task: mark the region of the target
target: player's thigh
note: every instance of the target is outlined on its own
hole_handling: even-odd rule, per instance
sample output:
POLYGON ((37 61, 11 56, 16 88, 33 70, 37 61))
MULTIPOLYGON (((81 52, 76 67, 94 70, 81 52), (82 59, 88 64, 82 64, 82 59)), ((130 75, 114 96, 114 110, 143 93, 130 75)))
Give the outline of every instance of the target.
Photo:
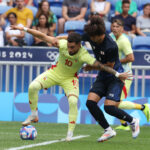
POLYGON ((122 90, 121 96, 121 100, 125 99, 127 96, 129 92, 132 82, 132 80, 125 80, 125 82, 124 86, 122 90))
POLYGON ((48 70, 44 72, 37 77, 36 77, 34 81, 39 82, 41 85, 42 89, 45 88, 51 88, 49 87, 53 86, 57 84, 57 77, 50 71, 48 70))
POLYGON ((97 102, 104 96, 105 96, 106 90, 105 84, 103 80, 97 79, 96 80, 93 84, 88 95, 88 100, 91 100, 97 102))
POLYGON ((113 101, 117 103, 120 102, 121 95, 124 84, 122 81, 116 78, 112 79, 114 80, 111 80, 107 86, 106 99, 105 104, 106 104, 110 101, 113 101), (108 102, 107 101, 108 99, 108 102))
POLYGON ((78 99, 79 93, 79 82, 78 78, 74 77, 70 78, 69 78, 62 81, 61 86, 64 90, 66 95, 67 95, 67 97, 70 95, 75 95, 78 99))

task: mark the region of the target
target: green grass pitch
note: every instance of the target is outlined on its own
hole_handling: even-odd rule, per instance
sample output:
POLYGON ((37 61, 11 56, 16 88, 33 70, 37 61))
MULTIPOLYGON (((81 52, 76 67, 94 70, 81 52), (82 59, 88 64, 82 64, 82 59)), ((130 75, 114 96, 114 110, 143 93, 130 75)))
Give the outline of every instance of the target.
MULTIPOLYGON (((132 139, 131 135, 131 131, 117 131, 117 136, 109 140, 102 143, 99 143, 96 141, 98 137, 100 137, 103 132, 102 128, 101 128, 97 125, 80 125, 78 124, 75 129, 74 136, 83 135, 89 135, 91 136, 85 138, 79 139, 69 142, 63 142, 55 143, 43 146, 34 147, 30 148, 26 148, 25 150, 150 150, 150 128, 149 126, 145 126, 141 127, 141 132, 138 138, 136 139, 132 139)), ((29 145, 43 142, 48 141, 57 140, 63 138, 65 138, 67 130, 67 124, 58 124, 46 123, 42 123, 32 124, 36 127, 38 134, 38 135, 36 139, 32 141, 21 140, 19 135, 19 131, 21 127, 21 123, 19 122, 0 122, 0 150, 4 150, 15 147, 19 147, 25 145, 29 145)))

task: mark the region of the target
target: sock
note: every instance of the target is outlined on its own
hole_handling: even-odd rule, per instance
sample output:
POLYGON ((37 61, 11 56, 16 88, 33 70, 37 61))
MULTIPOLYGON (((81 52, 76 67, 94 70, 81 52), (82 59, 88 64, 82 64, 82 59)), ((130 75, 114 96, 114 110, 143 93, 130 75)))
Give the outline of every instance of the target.
POLYGON ((69 118, 68 131, 72 131, 73 132, 76 125, 76 123, 78 112, 77 104, 78 98, 74 96, 69 96, 68 100, 69 104, 69 118))
POLYGON ((113 130, 110 126, 104 130, 109 131, 113 130))
POLYGON ((32 112, 35 111, 37 111, 38 95, 38 93, 41 88, 41 84, 38 82, 34 80, 35 81, 31 82, 31 84, 29 86, 28 92, 30 107, 32 112))
POLYGON ((126 126, 128 126, 127 122, 123 120, 120 120, 121 124, 121 125, 126 126))
POLYGON ((129 101, 121 101, 118 107, 118 108, 123 109, 136 109, 141 110, 142 106, 141 104, 137 104, 129 101))
POLYGON ((145 105, 142 105, 141 111, 142 109, 142 112, 145 108, 145 105))
POLYGON ((38 116, 38 111, 37 110, 33 110, 32 112, 31 110, 31 115, 34 116, 38 116))
POLYGON ((97 105, 97 103, 91 100, 87 100, 86 105, 88 108, 88 109, 97 122, 98 122, 101 127, 105 129, 109 127, 109 125, 106 119, 105 118, 103 113, 97 105))
POLYGON ((133 119, 134 118, 129 115, 124 111, 120 109, 115 106, 109 105, 105 105, 104 108, 106 112, 112 116, 113 116, 121 120, 127 121, 127 122, 131 123, 133 119))

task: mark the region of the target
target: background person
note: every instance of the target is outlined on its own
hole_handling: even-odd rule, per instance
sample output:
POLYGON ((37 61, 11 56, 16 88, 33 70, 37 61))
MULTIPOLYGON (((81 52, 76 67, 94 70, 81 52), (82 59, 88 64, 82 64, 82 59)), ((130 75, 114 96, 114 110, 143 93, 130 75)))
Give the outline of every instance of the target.
MULTIPOLYGON (((130 5, 129 8, 128 14, 134 17, 135 19, 137 15, 137 5, 135 1, 131 0, 129 0, 130 5)), ((122 13, 123 12, 122 7, 123 1, 125 0, 121 0, 117 1, 115 8, 115 15, 118 15, 122 13)))
POLYGON ((143 15, 137 17, 136 24, 137 34, 141 36, 150 36, 150 3, 148 3, 144 5, 143 10, 143 15))
MULTIPOLYGON (((132 63, 134 60, 134 56, 130 41, 129 40, 125 34, 123 34, 123 22, 121 20, 115 19, 117 20, 113 20, 112 27, 112 32, 111 37, 116 41, 118 48, 119 52, 119 56, 120 62, 121 62, 125 72, 129 72, 128 71, 132 74, 132 63)), ((150 116, 150 112, 148 103, 143 105, 139 104, 128 101, 122 101, 122 100, 126 98, 129 92, 132 82, 132 77, 131 80, 126 80, 123 89, 121 96, 121 101, 119 105, 118 107, 121 109, 135 109, 142 110, 145 116, 146 116, 147 122, 149 122, 150 116)), ((126 121, 121 120, 121 126, 118 126, 116 129, 126 130, 127 131, 131 129, 129 127, 126 121)))
POLYGON ((23 27, 23 25, 21 24, 17 24, 17 15, 15 13, 11 12, 12 13, 9 13, 7 17, 9 22, 10 22, 10 23, 9 27, 8 25, 5 30, 6 41, 6 45, 15 46, 21 46, 26 45, 23 38, 24 38, 25 34, 23 31, 17 30, 11 30, 11 29, 10 25, 14 25, 21 27, 23 27))
MULTIPOLYGON (((53 34, 53 30, 51 30, 51 28, 48 22, 48 16, 45 14, 40 14, 38 20, 39 20, 37 25, 32 27, 32 29, 38 30, 39 31, 45 34, 51 36, 55 36, 53 34)), ((47 43, 36 37, 34 37, 34 44, 33 42, 32 46, 51 46, 51 45, 47 43)))
POLYGON ((109 2, 105 0, 92 0, 90 5, 91 7, 91 12, 95 12, 99 13, 99 14, 106 22, 108 19, 108 15, 110 10, 110 6, 111 6, 110 2, 109 2))
POLYGON ((9 9, 7 12, 2 15, 2 18, 6 18, 7 16, 10 12, 14 12, 17 16, 17 24, 21 24, 26 27, 31 27, 32 22, 33 18, 33 14, 31 10, 26 7, 25 8, 24 0, 16 0, 16 7, 14 8, 9 9))
POLYGON ((130 15, 128 13, 130 6, 130 2, 128 0, 124 0, 122 3, 122 13, 118 15, 116 15, 116 16, 112 18, 112 22, 114 19, 119 19, 123 21, 124 25, 124 30, 123 32, 129 36, 133 38, 135 37, 136 29, 136 19, 130 15))
POLYGON ((57 18, 55 14, 50 10, 50 3, 46 0, 42 0, 40 4, 39 5, 38 11, 36 15, 36 16, 33 21, 32 26, 36 26, 39 22, 39 16, 41 13, 47 15, 48 19, 48 22, 50 26, 51 30, 51 36, 56 36, 56 28, 57 18))
POLYGON ((88 6, 87 0, 65 0, 63 1, 62 12, 62 19, 61 17, 58 21, 58 34, 64 33, 64 25, 66 21, 85 21, 85 16, 88 6))

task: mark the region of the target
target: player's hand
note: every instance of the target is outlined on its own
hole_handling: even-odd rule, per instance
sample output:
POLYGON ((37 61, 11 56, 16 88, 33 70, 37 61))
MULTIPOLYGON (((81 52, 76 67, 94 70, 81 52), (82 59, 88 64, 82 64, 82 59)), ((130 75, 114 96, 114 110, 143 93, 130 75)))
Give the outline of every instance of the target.
POLYGON ((85 71, 89 71, 93 70, 93 66, 92 66, 88 64, 85 65, 81 68, 85 71))
POLYGON ((55 37, 57 38, 52 41, 52 46, 57 47, 59 46, 59 41, 57 37, 55 37))
POLYGON ((130 73, 129 74, 129 70, 128 72, 119 73, 119 77, 118 78, 124 82, 124 80, 133 80, 130 78, 134 76, 130 73))
POLYGON ((14 25, 9 26, 11 27, 11 30, 19 30, 23 31, 24 27, 21 27, 14 25))

